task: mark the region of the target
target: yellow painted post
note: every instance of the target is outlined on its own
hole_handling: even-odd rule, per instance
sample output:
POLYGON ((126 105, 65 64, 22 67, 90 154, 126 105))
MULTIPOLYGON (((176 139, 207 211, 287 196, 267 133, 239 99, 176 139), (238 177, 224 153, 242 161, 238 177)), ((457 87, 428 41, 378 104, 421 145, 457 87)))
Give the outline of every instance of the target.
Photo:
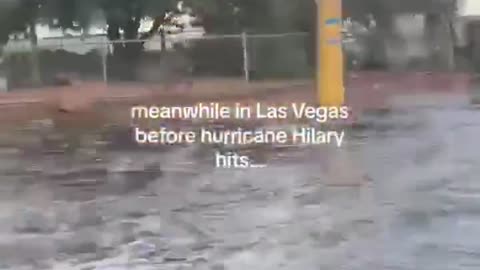
POLYGON ((317 0, 317 54, 316 88, 319 105, 324 106, 340 106, 344 104, 345 89, 344 88, 344 66, 342 44, 342 0, 317 0))
MULTIPOLYGON (((345 100, 344 77, 344 66, 342 44, 342 0, 317 0, 317 59, 316 88, 319 105, 337 107, 344 105, 345 100)), ((365 180, 362 174, 362 170, 352 162, 352 156, 346 149, 335 149, 327 155, 327 162, 328 168, 326 172, 326 184, 334 186, 356 186, 364 184, 365 180)))

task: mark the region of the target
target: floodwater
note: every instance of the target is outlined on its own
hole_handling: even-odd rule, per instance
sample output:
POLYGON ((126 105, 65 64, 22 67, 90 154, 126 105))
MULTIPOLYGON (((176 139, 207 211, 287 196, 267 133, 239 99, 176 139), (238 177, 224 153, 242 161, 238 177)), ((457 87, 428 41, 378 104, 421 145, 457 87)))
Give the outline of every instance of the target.
POLYGON ((368 117, 366 128, 347 131, 349 136, 342 149, 328 148, 297 149, 284 152, 284 157, 270 160, 266 169, 212 169, 209 150, 193 146, 164 150, 111 150, 100 154, 101 160, 90 162, 57 154, 20 153, 14 149, 2 149, 1 153, 0 224, 0 269, 99 269, 108 270, 135 269, 186 269, 239 270, 248 269, 357 270, 374 269, 397 270, 439 270, 480 269, 480 244, 476 237, 480 232, 480 184, 476 181, 480 171, 480 153, 476 147, 480 126, 480 111, 466 106, 444 108, 430 106, 368 117))

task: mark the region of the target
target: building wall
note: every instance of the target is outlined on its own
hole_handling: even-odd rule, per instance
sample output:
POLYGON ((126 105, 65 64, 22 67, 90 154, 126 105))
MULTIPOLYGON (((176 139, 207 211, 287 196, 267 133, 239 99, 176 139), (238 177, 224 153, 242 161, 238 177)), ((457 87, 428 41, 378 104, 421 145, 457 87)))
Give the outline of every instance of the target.
POLYGON ((424 31, 425 27, 424 22, 425 16, 417 14, 414 15, 408 14, 406 15, 397 15, 394 22, 395 31, 396 31, 400 38, 401 42, 396 41, 390 45, 389 54, 397 61, 406 64, 412 59, 419 59, 428 57, 428 47, 424 35, 424 31))

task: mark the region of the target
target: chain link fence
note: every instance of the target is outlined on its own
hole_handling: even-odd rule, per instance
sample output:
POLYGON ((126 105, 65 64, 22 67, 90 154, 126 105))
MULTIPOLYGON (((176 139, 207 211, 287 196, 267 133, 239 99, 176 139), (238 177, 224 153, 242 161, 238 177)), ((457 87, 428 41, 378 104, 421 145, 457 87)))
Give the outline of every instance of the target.
POLYGON ((66 84, 68 80, 74 79, 83 80, 102 80, 103 68, 102 55, 106 55, 107 51, 106 45, 108 41, 103 37, 92 37, 86 40, 82 40, 78 38, 46 39, 39 40, 38 46, 32 46, 28 40, 13 40, 6 45, 3 49, 3 64, 4 75, 7 80, 9 89, 17 89, 28 88, 34 86, 42 86, 66 84))
POLYGON ((104 36, 80 38, 62 38, 40 39, 37 46, 33 47, 28 40, 14 40, 4 47, 4 76, 7 80, 9 89, 29 88, 34 85, 57 85, 66 83, 70 80, 102 80, 109 83, 130 81, 135 82, 164 83, 183 79, 212 78, 234 78, 243 79, 247 81, 278 78, 304 78, 310 76, 313 70, 313 62, 311 38, 307 33, 294 33, 251 35, 246 33, 234 35, 207 35, 188 38, 179 38, 172 35, 167 37, 162 41, 158 36, 148 40, 132 40, 110 41, 104 36))

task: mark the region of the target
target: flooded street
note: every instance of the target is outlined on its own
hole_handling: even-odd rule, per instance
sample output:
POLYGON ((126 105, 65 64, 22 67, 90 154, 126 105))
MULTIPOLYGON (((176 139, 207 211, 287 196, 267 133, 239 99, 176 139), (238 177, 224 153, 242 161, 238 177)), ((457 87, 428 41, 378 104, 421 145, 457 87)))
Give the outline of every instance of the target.
POLYGON ((161 151, 109 151, 97 162, 69 161, 62 155, 28 155, 7 148, 1 150, 0 225, 0 269, 93 269, 112 270, 135 269, 185 269, 238 270, 249 269, 357 270, 374 269, 397 270, 440 270, 478 269, 480 265, 480 245, 474 236, 480 233, 480 185, 476 180, 480 172, 480 159, 476 139, 480 129, 480 111, 469 107, 447 108, 428 107, 369 117, 367 128, 350 130, 341 149, 302 149, 289 154, 289 158, 270 161, 267 168, 242 170, 213 169, 211 160, 205 160, 210 154, 193 146, 161 151), (336 177, 347 175, 357 178, 355 185, 335 185, 336 177))

